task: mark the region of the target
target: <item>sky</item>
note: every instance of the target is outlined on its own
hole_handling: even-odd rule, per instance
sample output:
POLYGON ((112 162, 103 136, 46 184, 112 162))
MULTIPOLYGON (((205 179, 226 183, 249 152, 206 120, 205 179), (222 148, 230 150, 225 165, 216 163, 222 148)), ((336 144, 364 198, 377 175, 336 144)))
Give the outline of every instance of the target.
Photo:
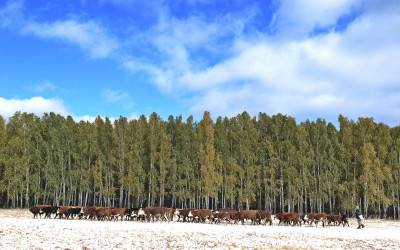
POLYGON ((294 117, 298 123, 319 118, 336 124, 339 113, 355 121, 360 117, 373 117, 375 122, 382 122, 392 127, 400 125, 400 0, 300 0, 296 1, 282 0, 261 1, 255 0, 84 0, 33 1, 0 1, 0 114, 7 119, 17 111, 27 112, 42 116, 44 112, 54 112, 65 116, 70 115, 76 120, 93 120, 98 116, 116 119, 121 116, 133 119, 156 112, 166 121, 170 115, 186 118, 193 114, 195 120, 200 121, 205 110, 214 118, 221 116, 233 117, 244 111, 255 117, 260 111, 271 116, 280 113, 294 117))

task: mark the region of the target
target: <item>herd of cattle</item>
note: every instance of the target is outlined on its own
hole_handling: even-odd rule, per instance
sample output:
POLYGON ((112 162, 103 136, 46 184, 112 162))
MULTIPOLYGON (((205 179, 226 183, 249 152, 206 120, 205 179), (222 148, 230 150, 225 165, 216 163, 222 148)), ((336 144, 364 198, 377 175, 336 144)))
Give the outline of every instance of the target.
MULTIPOLYGON (((29 207, 29 210, 35 217, 44 215, 44 218, 51 218, 51 214, 56 216, 54 218, 74 219, 72 218, 99 220, 119 220, 155 221, 166 221, 199 222, 221 224, 219 223, 236 224, 240 223, 244 225, 245 223, 255 224, 272 225, 272 219, 270 211, 266 210, 248 210, 238 211, 231 209, 222 209, 215 211, 208 209, 176 209, 164 207, 129 208, 89 207, 77 207, 69 206, 55 207, 47 205, 29 207)), ((314 213, 300 214, 292 212, 280 213, 275 215, 275 219, 279 220, 278 225, 284 225, 301 226, 302 223, 317 226, 320 221, 323 227, 326 225, 349 225, 348 219, 346 215, 328 215, 325 213, 314 213)))

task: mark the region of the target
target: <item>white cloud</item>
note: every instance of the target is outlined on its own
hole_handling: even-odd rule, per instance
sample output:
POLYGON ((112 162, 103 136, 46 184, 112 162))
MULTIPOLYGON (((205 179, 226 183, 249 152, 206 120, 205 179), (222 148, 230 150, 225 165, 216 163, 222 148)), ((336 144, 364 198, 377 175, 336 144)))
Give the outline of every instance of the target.
POLYGON ((89 53, 92 58, 103 58, 113 56, 115 55, 121 46, 121 42, 114 36, 100 23, 92 20, 84 21, 72 18, 65 20, 60 20, 52 22, 38 22, 28 16, 26 18, 24 11, 24 0, 18 0, 16 1, 8 1, 4 7, 0 9, 0 27, 5 27, 17 30, 23 33, 23 34, 34 35, 44 39, 53 39, 62 41, 79 47, 83 50, 89 53))
POLYGON ((73 116, 74 121, 79 123, 81 121, 86 121, 90 123, 93 123, 97 117, 98 116, 94 117, 96 116, 83 115, 85 116, 73 116))
POLYGON ((286 38, 304 38, 316 28, 328 28, 336 24, 337 20, 342 16, 351 14, 351 12, 360 8, 362 0, 324 0, 320 1, 308 0, 299 0, 295 1, 285 0, 281 0, 279 9, 274 15, 274 22, 269 26, 276 31, 279 37, 286 38))
MULTIPOLYGON (((7 99, 0 97, 0 115, 4 117, 7 120, 12 116, 18 111, 32 113, 40 117, 45 113, 53 112, 61 115, 65 117, 69 116, 69 115, 73 118, 75 122, 86 121, 93 123, 97 117, 88 115, 80 116, 75 115, 69 112, 63 100, 55 98, 46 99, 42 97, 33 97, 29 99, 7 99)), ((128 119, 137 119, 138 116, 133 112, 128 119)), ((108 117, 112 124, 117 118, 113 117, 108 117)), ((104 120, 105 120, 105 117, 100 117, 104 120)))
POLYGON ((128 121, 132 120, 136 120, 139 119, 140 116, 135 113, 132 113, 128 118, 127 116, 128 121))
POLYGON ((42 116, 46 112, 54 112, 61 115, 66 116, 70 114, 64 104, 63 100, 56 98, 46 99, 42 97, 33 97, 29 99, 5 99, 0 97, 0 115, 1 115, 7 118, 14 115, 15 112, 18 111, 36 114, 38 116, 42 116))
MULTIPOLYGON (((253 114, 260 112, 289 114, 300 119, 322 117, 334 122, 340 113, 356 118, 360 116, 371 116, 382 119, 391 125, 398 125, 398 116, 400 108, 396 99, 400 93, 398 67, 400 63, 400 36, 394 31, 400 28, 399 4, 396 8, 384 8, 384 13, 371 9, 355 20, 342 33, 332 30, 328 33, 312 37, 291 37, 284 40, 264 35, 253 41, 243 39, 237 43, 236 53, 229 58, 203 70, 192 70, 169 80, 175 84, 171 89, 180 89, 197 95, 190 99, 191 111, 200 114, 206 109, 217 115, 233 114, 246 110, 253 114)), ((333 25, 340 16, 347 13, 355 1, 338 1, 338 5, 333 9, 333 13, 325 18, 321 14, 309 17, 314 21, 304 24, 309 28, 303 28, 309 32, 316 25, 333 25)), ((300 16, 306 20, 308 11, 300 16)))
POLYGON ((211 20, 207 20, 204 16, 191 15, 187 18, 181 19, 169 15, 168 11, 161 11, 159 15, 159 19, 157 23, 146 31, 137 35, 129 42, 135 46, 151 47, 151 52, 145 59, 128 57, 121 60, 126 68, 132 71, 146 71, 152 76, 154 82, 162 92, 171 94, 176 86, 174 80, 180 77, 187 72, 199 70, 206 68, 209 63, 217 58, 225 57, 232 53, 232 37, 241 37, 245 26, 253 19, 256 14, 257 10, 253 8, 248 8, 240 14, 228 14, 215 17, 211 20), (150 60, 154 59, 154 53, 157 53, 156 63, 150 60))
POLYGON ((127 92, 118 91, 110 89, 108 89, 102 91, 101 95, 106 102, 111 103, 112 103, 129 99, 129 94, 125 93, 127 92))
POLYGON ((106 89, 101 92, 101 95, 104 101, 108 103, 120 103, 124 109, 131 109, 136 105, 135 102, 132 101, 130 96, 128 93, 121 91, 110 89, 106 89))
MULTIPOLYGON (((327 0, 321 1, 304 0, 294 1, 282 0, 271 24, 264 24, 275 30, 274 35, 264 34, 259 30, 243 31, 256 28, 251 26, 251 21, 258 11, 248 9, 243 16, 228 15, 217 17, 212 20, 200 15, 180 19, 169 15, 168 11, 162 12, 156 25, 146 31, 133 34, 132 39, 123 43, 142 52, 122 55, 122 43, 98 22, 90 21, 67 20, 47 23, 28 22, 24 32, 48 39, 58 39, 79 46, 93 57, 108 57, 118 54, 115 58, 132 72, 143 71, 149 73, 153 82, 162 92, 186 98, 191 107, 191 111, 199 113, 208 110, 217 115, 234 115, 246 110, 253 114, 260 112, 289 114, 295 117, 319 116, 334 121, 339 113, 353 117, 364 116, 382 117, 388 124, 395 125, 400 113, 399 96, 400 35, 396 31, 400 29, 400 4, 396 1, 327 0), (340 18, 354 13, 358 16, 339 32, 333 29, 340 18), (316 28, 327 28, 324 34, 309 34, 316 28)), ((127 108, 131 108, 134 104, 126 92, 106 89, 101 95, 108 103, 121 102, 127 108)), ((0 25, 9 25, 7 17, 21 9, 20 4, 0 10, 0 25)), ((117 0, 116 4, 123 4, 117 0)))
POLYGON ((98 23, 93 21, 81 22, 74 20, 67 20, 63 21, 59 21, 48 23, 40 23, 32 21, 27 23, 23 31, 28 34, 32 34, 47 39, 58 39, 80 47, 82 49, 88 52, 94 58, 102 58, 110 56, 120 47, 119 42, 109 34, 107 30, 98 23))
POLYGON ((34 86, 33 90, 36 92, 43 92, 48 90, 52 90, 56 89, 56 86, 54 85, 50 82, 43 82, 45 83, 38 84, 34 86))
MULTIPOLYGON (((85 115, 83 116, 73 116, 74 121, 79 123, 81 121, 92 123, 94 123, 98 116, 95 116, 85 115)), ((111 124, 114 124, 114 121, 118 119, 119 118, 112 117, 108 117, 109 121, 110 119, 111 124)), ((102 116, 99 117, 104 121, 105 121, 106 117, 102 116)))
POLYGON ((23 22, 24 18, 22 13, 23 7, 23 0, 18 0, 14 1, 8 1, 4 7, 0 9, 0 27, 7 27, 18 26, 23 22))

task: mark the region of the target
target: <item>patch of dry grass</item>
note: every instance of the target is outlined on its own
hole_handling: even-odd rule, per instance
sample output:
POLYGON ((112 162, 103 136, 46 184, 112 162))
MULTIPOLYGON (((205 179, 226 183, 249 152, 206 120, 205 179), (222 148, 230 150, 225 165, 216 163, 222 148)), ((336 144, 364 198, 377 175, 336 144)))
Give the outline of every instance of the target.
POLYGON ((33 214, 28 210, 30 209, 0 209, 0 217, 17 218, 33 218, 33 214))

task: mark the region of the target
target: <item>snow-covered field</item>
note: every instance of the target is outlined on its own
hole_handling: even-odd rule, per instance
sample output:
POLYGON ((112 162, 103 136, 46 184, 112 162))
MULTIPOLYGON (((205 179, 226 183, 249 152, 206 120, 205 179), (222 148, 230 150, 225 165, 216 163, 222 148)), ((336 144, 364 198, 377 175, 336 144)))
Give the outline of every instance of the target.
POLYGON ((249 248, 264 249, 276 248, 281 249, 340 248, 363 249, 367 248, 382 249, 400 249, 400 222, 387 220, 365 220, 366 228, 360 230, 356 229, 357 224, 355 220, 350 220, 350 227, 311 227, 307 225, 302 227, 280 226, 275 221, 273 226, 227 225, 199 224, 177 222, 147 223, 127 221, 105 221, 46 219, 33 219, 28 210, 4 210, 0 211, 0 249, 135 249, 236 249, 249 248))

